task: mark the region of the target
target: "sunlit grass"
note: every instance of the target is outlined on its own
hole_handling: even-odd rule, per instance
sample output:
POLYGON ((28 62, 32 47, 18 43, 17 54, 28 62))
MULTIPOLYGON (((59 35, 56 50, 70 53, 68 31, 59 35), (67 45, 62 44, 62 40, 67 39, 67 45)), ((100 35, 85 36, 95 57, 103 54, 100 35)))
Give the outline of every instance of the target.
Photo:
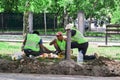
POLYGON ((21 47, 22 44, 20 43, 8 42, 0 42, 0 54, 12 54, 19 51, 20 53, 21 47))
MULTIPOLYGON (((89 55, 96 53, 100 56, 103 56, 116 59, 120 59, 120 47, 98 47, 97 45, 91 44, 89 46, 86 54, 89 55)), ((0 42, 0 54, 5 54, 3 55, 12 54, 16 52, 20 52, 21 50, 22 43, 8 42, 0 42)), ((55 50, 54 46, 50 46, 48 43, 44 43, 44 44, 47 48, 51 50, 55 50)), ((77 55, 78 51, 77 49, 74 49, 73 52, 74 55, 77 55)))
POLYGON ((96 53, 100 56, 103 56, 116 59, 120 59, 120 47, 99 47, 96 45, 90 45, 87 52, 88 54, 92 54, 96 53))

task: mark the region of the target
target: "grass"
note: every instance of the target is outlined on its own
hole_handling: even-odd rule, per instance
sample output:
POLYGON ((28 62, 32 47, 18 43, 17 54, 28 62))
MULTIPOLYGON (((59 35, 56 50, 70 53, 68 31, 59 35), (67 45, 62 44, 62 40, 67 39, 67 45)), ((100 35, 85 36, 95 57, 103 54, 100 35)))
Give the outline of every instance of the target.
POLYGON ((87 54, 99 53, 97 54, 100 56, 104 56, 109 58, 118 59, 120 60, 120 47, 99 47, 96 45, 90 45, 88 49, 87 54))
MULTIPOLYGON (((96 53, 98 53, 98 55, 108 57, 108 58, 119 59, 120 61, 120 47, 98 47, 98 46, 94 44, 90 44, 86 54, 89 55, 96 53)), ((20 52, 21 51, 21 47, 22 43, 8 42, 0 42, 0 55, 3 55, 3 57, 7 55, 12 54, 16 52, 20 52)), ((53 46, 49 46, 49 44, 47 43, 44 44, 48 49, 55 50, 53 46)), ((73 52, 74 55, 77 55, 78 52, 77 49, 74 49, 73 52)))
POLYGON ((23 44, 19 43, 9 42, 0 42, 0 54, 11 54, 17 52, 21 50, 21 45, 23 44))

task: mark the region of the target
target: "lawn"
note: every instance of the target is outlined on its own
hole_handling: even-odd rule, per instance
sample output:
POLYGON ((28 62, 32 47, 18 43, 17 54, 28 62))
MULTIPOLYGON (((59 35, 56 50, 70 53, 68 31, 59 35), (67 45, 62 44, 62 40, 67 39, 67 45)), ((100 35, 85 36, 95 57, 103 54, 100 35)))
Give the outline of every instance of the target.
MULTIPOLYGON (((96 53, 98 53, 98 55, 107 57, 116 59, 120 59, 120 47, 98 47, 98 46, 94 44, 90 44, 88 49, 87 54, 88 55, 96 53)), ((16 52, 20 52, 21 50, 22 43, 18 42, 19 43, 11 42, 0 42, 0 54, 5 55, 12 54, 16 52)), ((55 50, 53 46, 49 46, 49 44, 48 43, 44 43, 44 45, 48 48, 52 50, 55 50)), ((73 52, 75 56, 78 52, 77 51, 77 49, 72 50, 75 51, 73 52)))
POLYGON ((21 50, 21 45, 23 44, 19 43, 9 42, 0 42, 0 54, 11 54, 15 52, 17 52, 21 50))
POLYGON ((99 47, 96 45, 90 45, 88 49, 87 54, 96 53, 100 54, 99 55, 99 56, 103 56, 116 59, 120 59, 120 47, 99 47))

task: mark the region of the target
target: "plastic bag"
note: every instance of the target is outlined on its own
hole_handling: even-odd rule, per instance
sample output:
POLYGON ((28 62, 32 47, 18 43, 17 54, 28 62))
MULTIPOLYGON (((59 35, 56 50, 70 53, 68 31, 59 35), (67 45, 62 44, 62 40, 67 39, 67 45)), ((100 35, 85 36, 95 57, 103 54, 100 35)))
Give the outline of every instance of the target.
POLYGON ((12 60, 19 60, 23 58, 24 53, 22 52, 17 52, 11 55, 12 60))

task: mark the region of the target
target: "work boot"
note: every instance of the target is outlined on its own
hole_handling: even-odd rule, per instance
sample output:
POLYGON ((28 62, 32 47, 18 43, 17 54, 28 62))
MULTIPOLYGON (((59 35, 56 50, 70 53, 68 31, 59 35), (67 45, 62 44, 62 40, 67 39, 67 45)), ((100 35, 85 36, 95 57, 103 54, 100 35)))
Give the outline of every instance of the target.
POLYGON ((58 55, 59 52, 57 51, 55 51, 52 53, 58 55))

